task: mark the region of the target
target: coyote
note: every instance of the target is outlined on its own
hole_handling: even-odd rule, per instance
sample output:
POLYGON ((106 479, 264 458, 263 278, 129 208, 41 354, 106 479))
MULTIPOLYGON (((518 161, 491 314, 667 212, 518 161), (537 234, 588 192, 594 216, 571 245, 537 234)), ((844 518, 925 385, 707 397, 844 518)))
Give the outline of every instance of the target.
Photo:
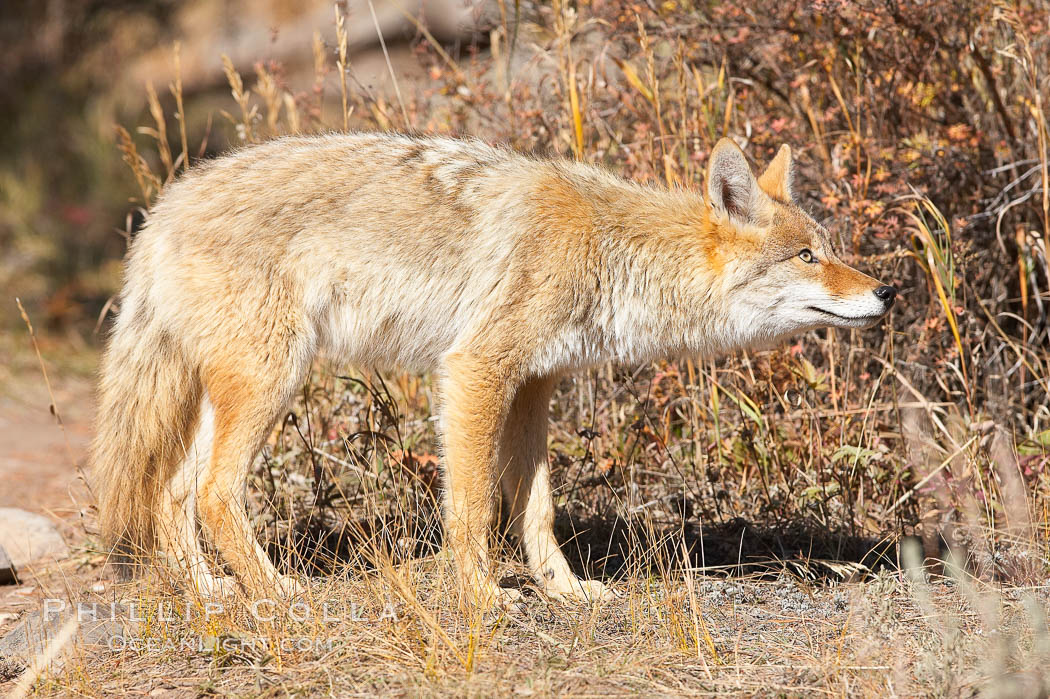
POLYGON ((214 593, 224 582, 201 549, 203 535, 245 590, 298 592, 297 579, 280 575, 256 540, 246 512, 246 482, 253 460, 320 353, 351 365, 433 372, 440 393, 445 539, 462 585, 480 606, 507 604, 519 593, 499 588, 489 561, 489 535, 499 489, 535 580, 550 597, 596 600, 612 595, 601 581, 577 579, 555 541, 547 445, 548 406, 557 380, 567 372, 610 361, 626 364, 769 345, 817 327, 868 328, 889 311, 897 290, 845 265, 832 250, 828 232, 792 202, 792 154, 785 144, 757 180, 739 146, 723 138, 710 155, 705 193, 637 184, 587 164, 528 156, 472 140, 361 133, 283 138, 201 164, 167 188, 130 246, 120 307, 102 363, 97 435, 91 448, 101 531, 119 555, 157 553, 182 565, 197 589, 214 593))

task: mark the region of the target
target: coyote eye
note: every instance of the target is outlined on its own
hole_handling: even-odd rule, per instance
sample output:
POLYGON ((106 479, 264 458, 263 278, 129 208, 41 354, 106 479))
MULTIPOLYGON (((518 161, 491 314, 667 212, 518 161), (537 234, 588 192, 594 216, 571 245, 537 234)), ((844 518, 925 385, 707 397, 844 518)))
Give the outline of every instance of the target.
POLYGON ((798 253, 798 257, 804 262, 809 263, 813 263, 817 261, 811 250, 807 249, 803 249, 798 253))

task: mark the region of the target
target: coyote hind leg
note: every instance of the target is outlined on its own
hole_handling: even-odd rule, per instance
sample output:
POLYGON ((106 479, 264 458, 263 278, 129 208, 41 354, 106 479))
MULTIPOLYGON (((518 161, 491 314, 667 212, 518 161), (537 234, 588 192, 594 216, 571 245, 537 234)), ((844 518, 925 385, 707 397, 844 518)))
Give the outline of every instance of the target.
POLYGON ((263 370, 246 374, 215 373, 207 378, 207 390, 215 409, 214 434, 211 457, 198 487, 196 501, 203 531, 207 534, 225 563, 231 568, 241 585, 252 592, 265 594, 276 587, 281 593, 290 595, 299 592, 301 588, 294 578, 280 575, 257 540, 246 511, 247 478, 253 461, 273 425, 291 398, 307 367, 293 367, 290 362, 278 368, 272 360, 263 370))
POLYGON ((206 396, 202 401, 199 418, 193 441, 185 451, 183 459, 173 476, 161 493, 157 518, 158 547, 170 567, 189 578, 192 590, 205 596, 218 596, 233 588, 228 578, 214 574, 201 547, 196 508, 197 490, 210 459, 214 434, 214 409, 206 396))

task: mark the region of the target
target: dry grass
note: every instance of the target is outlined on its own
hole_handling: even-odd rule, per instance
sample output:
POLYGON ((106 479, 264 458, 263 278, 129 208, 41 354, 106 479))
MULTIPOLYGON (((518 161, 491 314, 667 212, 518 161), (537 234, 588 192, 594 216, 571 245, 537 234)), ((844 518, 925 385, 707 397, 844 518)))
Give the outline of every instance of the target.
MULTIPOLYGON (((759 162, 786 141, 803 154, 799 182, 805 205, 837 235, 844 257, 903 288, 902 299, 884 328, 867 332, 822 331, 781 350, 620 370, 609 366, 563 381, 554 400, 551 446, 564 547, 579 570, 610 580, 623 597, 600 608, 565 607, 531 594, 524 615, 479 617, 451 597, 435 501, 437 443, 430 417, 431 385, 425 377, 355 374, 320 366, 255 466, 252 512, 261 535, 280 564, 316 576, 305 599, 313 618, 253 619, 250 600, 229 600, 223 612, 204 619, 206 601, 185 596, 162 570, 103 594, 155 610, 134 634, 161 646, 82 655, 34 685, 39 694, 96 694, 163 689, 184 693, 610 694, 635 693, 1046 695, 1050 649, 1046 619, 1050 513, 1050 286, 1046 108, 1050 75, 1046 3, 821 3, 751 10, 674 1, 652 6, 598 0, 531 7, 502 3, 486 49, 453 56, 420 27, 419 54, 435 83, 386 96, 355 86, 346 47, 313 45, 316 80, 306 93, 282 82, 280 67, 259 63, 252 87, 225 61, 234 103, 223 114, 236 143, 338 127, 468 133, 604 164, 631 177, 698 188, 709 148, 723 133, 740 137, 759 162), (166 621, 156 617, 158 602, 179 607, 166 621), (326 601, 340 621, 317 619, 326 601)), ((150 90, 151 127, 120 134, 120 149, 135 175, 143 207, 192 157, 181 84, 171 88, 179 135, 173 151, 160 95, 150 90)), ((523 566, 513 564, 501 573, 528 586, 523 566)))

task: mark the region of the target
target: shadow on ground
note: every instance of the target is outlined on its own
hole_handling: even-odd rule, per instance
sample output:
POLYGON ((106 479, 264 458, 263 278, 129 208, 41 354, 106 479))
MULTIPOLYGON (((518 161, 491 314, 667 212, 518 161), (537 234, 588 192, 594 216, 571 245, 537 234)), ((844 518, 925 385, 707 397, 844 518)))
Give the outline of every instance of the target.
MULTIPOLYGON (((614 581, 632 573, 680 575, 690 569, 695 573, 725 577, 776 577, 786 572, 815 582, 838 580, 859 580, 884 567, 897 568, 899 540, 855 536, 823 529, 806 522, 789 521, 776 526, 757 524, 739 517, 725 522, 700 525, 694 522, 667 523, 660 528, 616 518, 578 518, 562 514, 556 522, 556 531, 563 550, 578 575, 614 581)), ((324 575, 348 566, 371 568, 369 551, 381 550, 396 562, 435 554, 441 547, 441 533, 436 510, 431 509, 408 519, 402 515, 351 520, 338 527, 322 525, 317 518, 303 520, 292 535, 273 540, 268 548, 275 562, 309 575, 324 575)), ((505 556, 517 548, 513 540, 506 539, 500 544, 505 556)))

